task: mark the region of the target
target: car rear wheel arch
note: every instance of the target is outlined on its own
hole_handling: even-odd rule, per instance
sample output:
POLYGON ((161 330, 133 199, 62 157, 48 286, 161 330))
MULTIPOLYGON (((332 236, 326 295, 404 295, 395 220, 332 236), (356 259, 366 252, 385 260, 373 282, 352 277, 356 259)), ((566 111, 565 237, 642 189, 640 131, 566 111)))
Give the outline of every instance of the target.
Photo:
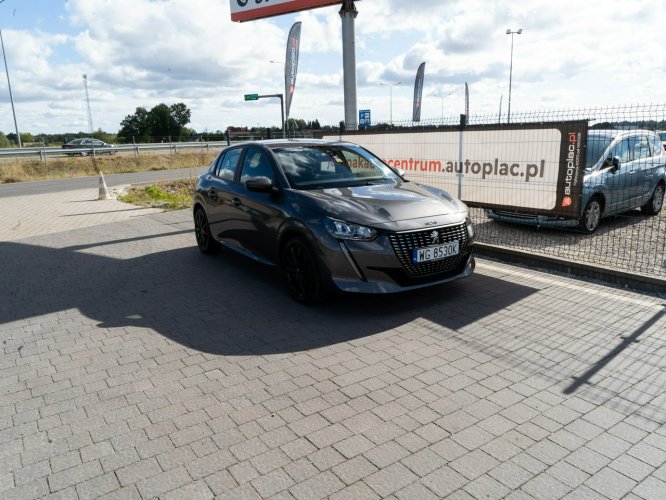
POLYGON ((201 205, 195 205, 193 213, 195 229, 195 238, 199 249, 203 254, 213 255, 219 252, 221 246, 219 242, 215 239, 210 230, 210 226, 205 211, 201 205))
POLYGON ((666 188, 666 184, 663 179, 658 182, 653 191, 649 199, 646 204, 641 207, 642 212, 647 215, 657 215, 661 211, 663 204, 664 197, 664 193, 666 188))

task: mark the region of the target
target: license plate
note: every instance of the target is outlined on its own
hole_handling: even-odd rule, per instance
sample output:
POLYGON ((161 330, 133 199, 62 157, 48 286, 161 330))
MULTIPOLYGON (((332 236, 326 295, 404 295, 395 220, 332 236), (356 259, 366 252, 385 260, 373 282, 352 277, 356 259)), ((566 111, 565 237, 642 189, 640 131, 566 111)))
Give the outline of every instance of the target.
POLYGON ((459 240, 454 241, 449 243, 421 248, 414 249, 412 257, 413 263, 420 263, 440 260, 459 254, 459 240))

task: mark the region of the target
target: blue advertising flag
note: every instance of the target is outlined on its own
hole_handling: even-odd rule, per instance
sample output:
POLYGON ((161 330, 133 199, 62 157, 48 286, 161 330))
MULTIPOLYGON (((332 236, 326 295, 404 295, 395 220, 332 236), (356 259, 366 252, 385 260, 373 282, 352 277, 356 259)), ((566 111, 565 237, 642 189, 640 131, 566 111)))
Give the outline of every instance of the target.
POLYGON ((286 114, 287 118, 289 117, 292 100, 295 89, 296 80, 298 65, 300 41, 301 29, 301 22, 297 22, 293 24, 289 33, 286 52, 285 71, 285 86, 286 114))
POLYGON ((413 115, 412 122, 420 122, 421 114, 422 102, 422 98, 424 78, 425 62, 422 62, 418 68, 415 80, 414 93, 413 111, 413 115))
POLYGON ((465 82, 465 115, 467 120, 469 120, 469 87, 467 82, 465 82))

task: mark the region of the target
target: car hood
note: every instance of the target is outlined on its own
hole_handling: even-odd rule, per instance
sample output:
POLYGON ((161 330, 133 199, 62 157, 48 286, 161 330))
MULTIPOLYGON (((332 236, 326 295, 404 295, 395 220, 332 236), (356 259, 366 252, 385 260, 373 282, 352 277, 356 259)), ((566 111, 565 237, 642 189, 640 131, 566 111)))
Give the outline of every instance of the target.
POLYGON ((413 183, 401 183, 325 189, 308 191, 297 191, 300 195, 309 199, 321 214, 351 222, 376 227, 393 226, 397 223, 408 221, 417 221, 416 226, 422 227, 421 219, 437 217, 437 221, 429 221, 429 225, 433 224, 442 225, 460 221, 462 214, 467 212, 466 206, 443 191, 413 183))

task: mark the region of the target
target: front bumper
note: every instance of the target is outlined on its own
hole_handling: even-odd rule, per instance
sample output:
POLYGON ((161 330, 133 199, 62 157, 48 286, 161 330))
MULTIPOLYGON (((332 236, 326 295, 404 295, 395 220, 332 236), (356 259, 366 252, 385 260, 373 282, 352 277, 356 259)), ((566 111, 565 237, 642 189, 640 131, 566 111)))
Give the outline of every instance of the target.
POLYGON ((492 210, 486 209, 485 213, 488 218, 502 222, 534 226, 538 226, 558 228, 563 228, 578 227, 579 221, 575 219, 560 217, 552 217, 544 215, 530 214, 492 210))
POLYGON ((326 266, 331 272, 331 282, 339 291, 361 293, 394 293, 433 286, 463 278, 471 275, 475 266, 473 255, 473 234, 465 224, 458 224, 455 228, 449 227, 440 228, 442 242, 458 239, 461 251, 457 255, 433 262, 418 264, 411 263, 411 253, 414 248, 424 247, 423 233, 429 236, 434 229, 396 233, 384 233, 372 241, 336 241, 337 251, 329 253, 326 266))
POLYGON ((443 273, 439 276, 435 275, 426 280, 422 279, 420 283, 416 281, 409 285, 402 285, 398 283, 387 274, 383 277, 374 276, 372 279, 365 280, 336 277, 332 278, 334 286, 341 291, 367 294, 390 293, 398 293, 442 284, 464 278, 469 276, 473 273, 475 266, 475 260, 472 254, 470 253, 459 272, 457 270, 454 274, 448 273, 443 273))

